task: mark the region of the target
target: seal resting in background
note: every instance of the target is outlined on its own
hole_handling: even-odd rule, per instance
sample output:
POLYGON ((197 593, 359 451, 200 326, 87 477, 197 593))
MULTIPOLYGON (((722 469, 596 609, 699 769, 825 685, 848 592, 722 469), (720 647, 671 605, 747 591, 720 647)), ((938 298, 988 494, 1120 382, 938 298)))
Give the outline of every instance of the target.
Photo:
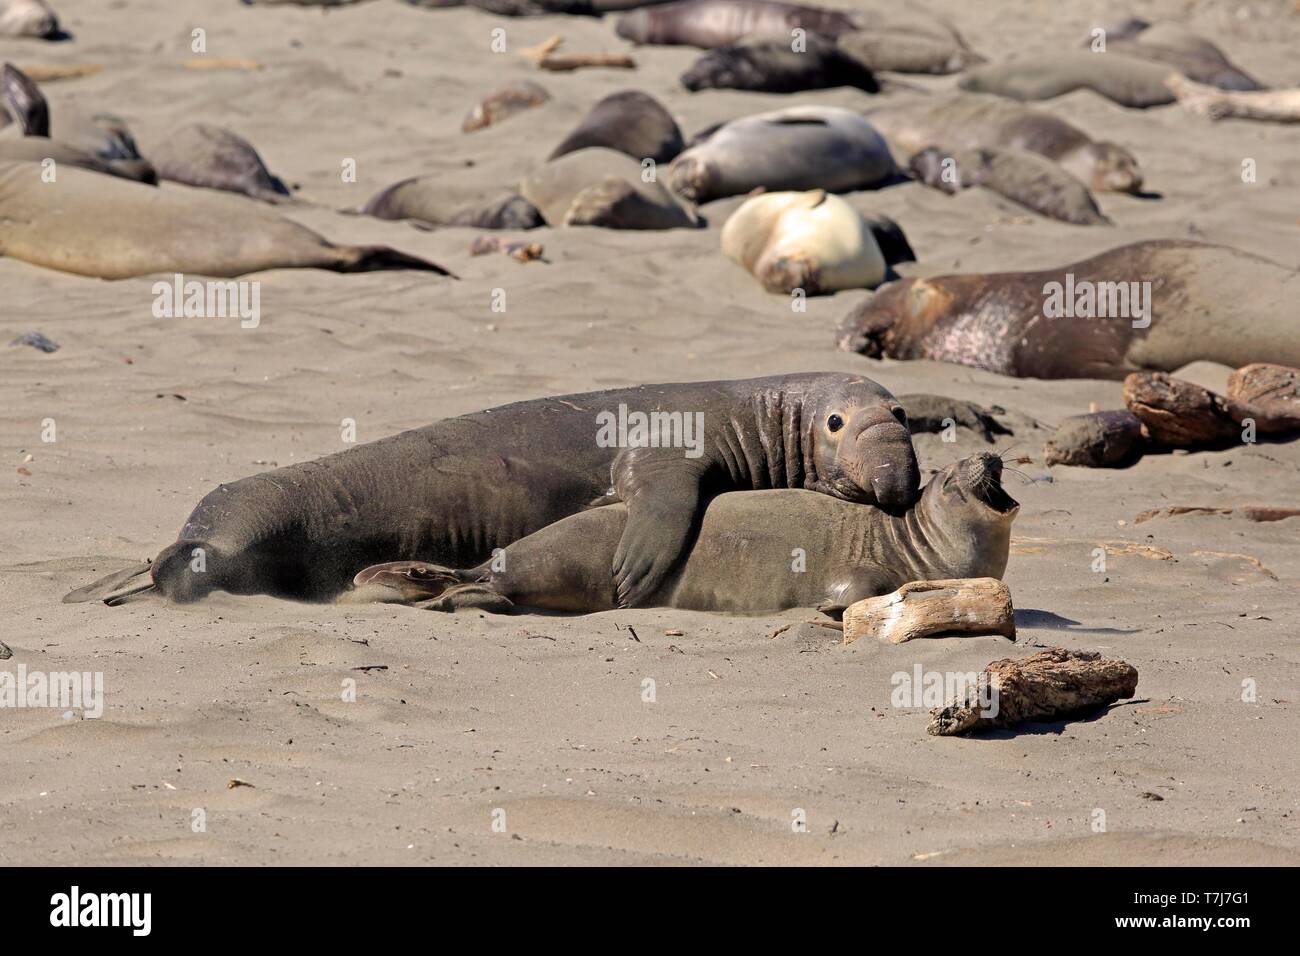
POLYGON ((812 296, 852 288, 874 288, 885 280, 890 265, 916 258, 898 225, 887 218, 868 219, 839 197, 818 191, 765 193, 748 199, 725 223, 721 235, 722 252, 756 277, 767 292, 791 294, 797 288, 812 296))
POLYGON ((903 164, 923 149, 933 146, 946 153, 969 149, 1023 150, 1048 157, 1095 191, 1140 192, 1143 178, 1135 157, 1126 149, 1114 143, 1093 141, 1087 134, 1054 115, 992 95, 963 93, 946 96, 933 96, 903 104, 873 109, 866 116, 881 132, 903 164))
POLYGON ((105 279, 119 279, 155 273, 191 273, 224 278, 274 268, 319 268, 342 272, 403 268, 450 274, 434 263, 382 246, 335 245, 316 233, 246 199, 207 190, 157 189, 75 168, 59 170, 56 183, 41 183, 41 167, 26 163, 0 162, 0 254, 51 269, 105 279))
POLYGON ((685 88, 694 92, 704 89, 734 89, 763 92, 783 93, 839 87, 852 87, 871 93, 879 92, 879 86, 870 68, 838 47, 833 40, 810 34, 804 38, 803 50, 793 50, 791 38, 748 38, 706 52, 681 76, 680 81, 685 88))
POLYGON ((190 185, 234 192, 271 203, 282 202, 292 197, 290 191, 278 177, 272 175, 255 149, 248 141, 226 129, 202 123, 194 123, 180 128, 160 142, 150 152, 149 158, 160 178, 190 185))
POLYGON ((797 28, 833 39, 840 34, 859 29, 860 23, 847 12, 766 0, 680 0, 678 2, 641 7, 619 18, 615 28, 618 35, 635 43, 653 45, 684 45, 710 49, 737 42, 745 37, 757 35, 790 37, 792 30, 797 28))
MULTIPOLYGON (((1252 91, 1266 89, 1257 80, 1233 64, 1216 45, 1176 22, 1168 21, 1153 23, 1136 18, 1132 18, 1104 27, 1106 51, 1168 65, 1191 80, 1231 91, 1252 91)), ((1091 33, 1083 45, 1095 49, 1096 39, 1091 33)))
POLYGON ((928 279, 905 279, 886 284, 848 315, 840 328, 840 347, 874 357, 947 361, 1016 377, 1121 379, 1137 370, 1172 371, 1199 359, 1236 367, 1263 361, 1300 365, 1300 341, 1293 307, 1300 290, 1300 272, 1229 247, 1179 240, 1156 240, 1129 244, 1065 266, 1041 271, 954 275, 928 279), (1051 318, 1062 305, 1070 312, 1051 318))
POLYGON ((550 226, 599 226, 618 229, 650 229, 695 228, 703 225, 693 210, 682 205, 656 178, 646 182, 641 163, 618 151, 593 147, 566 154, 541 166, 520 184, 520 194, 537 208, 550 226))
POLYGON ((1082 51, 1064 51, 1019 58, 1010 62, 981 66, 965 73, 957 84, 964 90, 994 94, 1020 101, 1038 101, 1051 99, 1079 89, 1088 89, 1118 104, 1132 108, 1146 108, 1171 103, 1175 98, 1163 82, 1170 72, 1168 65, 1115 52, 1097 53, 1082 51))
POLYGON ((47 39, 56 39, 62 35, 57 15, 44 0, 0 0, 0 37, 27 37, 47 39))
POLYGON ((821 188, 834 193, 874 187, 895 179, 899 173, 886 142, 870 121, 850 109, 814 106, 789 108, 743 117, 705 131, 674 161, 669 176, 673 191, 697 203, 750 192, 755 189, 801 191, 821 188))
POLYGON ((1089 189, 1075 177, 1050 160, 1040 155, 1020 150, 965 150, 949 155, 931 146, 910 158, 909 169, 918 181, 948 194, 979 186, 1048 217, 1079 225, 1110 224, 1110 220, 1101 213, 1089 189))
POLYGON ((383 189, 368 200, 356 213, 387 220, 409 220, 428 225, 466 226, 483 229, 510 230, 532 229, 546 224, 540 211, 517 193, 509 192, 487 202, 482 199, 467 202, 470 196, 449 187, 445 177, 439 174, 405 179, 383 189))
POLYGON ((328 600, 340 594, 359 571, 382 560, 420 560, 466 567, 485 559, 496 549, 593 504, 622 500, 628 519, 601 569, 622 603, 636 604, 657 589, 690 547, 706 497, 731 489, 801 488, 857 502, 905 510, 918 495, 919 470, 901 407, 889 392, 865 377, 834 373, 807 373, 745 380, 654 385, 525 401, 439 422, 332 455, 220 486, 201 501, 173 543, 149 566, 127 569, 70 594, 65 600, 118 600, 149 589, 175 601, 193 601, 214 590, 328 600), (619 442, 650 437, 639 424, 652 413, 659 415, 658 446, 619 447, 619 442), (193 569, 197 550, 204 570, 193 569))
POLYGON ((648 158, 656 163, 668 163, 682 151, 684 144, 679 127, 667 110, 654 98, 638 90, 626 90, 606 96, 594 105, 579 124, 550 154, 548 161, 590 147, 603 147, 621 152, 640 162, 648 158))
MULTIPOLYGON (((944 468, 927 484, 916 506, 896 517, 872 507, 791 489, 719 496, 708 503, 697 539, 679 571, 646 599, 646 605, 739 614, 765 613, 808 606, 836 615, 858 600, 888 593, 911 581, 980 577, 1001 578, 1008 562, 1011 527, 1020 506, 1001 486, 1002 460, 985 452, 944 468), (794 556, 803 550, 806 568, 797 570, 794 556)), ((356 575, 354 600, 391 600, 445 611, 465 607, 502 612, 518 607, 582 613, 615 609, 618 597, 605 572, 627 520, 627 509, 618 503, 569 517, 508 546, 499 559, 462 572, 417 562, 382 563, 356 575)))

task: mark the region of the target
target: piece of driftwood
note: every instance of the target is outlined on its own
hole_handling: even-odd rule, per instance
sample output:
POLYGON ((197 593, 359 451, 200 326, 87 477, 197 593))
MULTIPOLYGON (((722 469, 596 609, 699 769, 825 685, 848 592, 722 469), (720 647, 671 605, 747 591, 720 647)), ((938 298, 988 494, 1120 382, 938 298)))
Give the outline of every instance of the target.
POLYGON ((1238 118, 1281 123, 1300 123, 1300 89, 1290 89, 1247 91, 1228 91, 1199 83, 1176 73, 1165 79, 1165 84, 1174 94, 1183 107, 1192 112, 1217 121, 1226 118, 1238 118))
POLYGON ((1300 369, 1268 363, 1255 363, 1238 369, 1230 376, 1227 386, 1227 397, 1238 404, 1256 423, 1258 433, 1277 434, 1300 430, 1300 369))
POLYGON ((1098 652, 1052 648, 1020 660, 999 660, 988 664, 980 678, 988 683, 982 688, 969 686, 963 694, 943 707, 933 709, 927 730, 930 735, 948 736, 990 729, 1011 727, 1026 721, 1059 721, 1083 715, 1135 694, 1138 678, 1137 669, 1122 661, 1101 659, 1098 652))
POLYGON ((1227 515, 1238 513, 1252 521, 1259 522, 1272 522, 1300 516, 1300 508, 1294 507, 1255 505, 1247 505, 1239 508, 1203 506, 1172 506, 1145 511, 1136 516, 1134 524, 1143 523, 1152 519, 1185 515, 1227 515))
POLYGON ((896 644, 919 638, 945 634, 995 634, 1014 639, 1016 631, 1010 591, 1004 583, 994 578, 972 578, 911 582, 886 595, 863 599, 849 606, 843 613, 844 644, 850 644, 864 636, 873 636, 883 642, 896 644))
POLYGON ((193 70, 235 70, 251 72, 263 70, 263 64, 259 61, 247 58, 231 58, 209 57, 204 56, 185 59, 179 62, 182 67, 193 70))
POLYGON ((20 68, 23 73, 32 80, 39 83, 45 83, 94 75, 103 69, 102 64, 86 63, 70 63, 66 64, 37 64, 25 65, 20 68))
POLYGON ((565 42, 561 35, 553 35, 539 45, 520 49, 520 54, 531 60, 541 69, 557 72, 570 71, 585 67, 601 67, 631 69, 636 68, 636 64, 632 57, 625 54, 587 53, 559 53, 555 51, 565 42))
POLYGON ((510 83, 494 91, 473 107, 462 122, 462 132, 473 132, 501 122, 517 114, 546 102, 550 99, 549 93, 540 85, 531 81, 524 80, 510 83))
POLYGON ((1192 383, 1174 378, 1163 372, 1135 372, 1126 377, 1123 384, 1124 401, 1129 411, 1138 417, 1154 442, 1170 447, 1187 448, 1221 445, 1241 438, 1241 419, 1246 414, 1235 402, 1192 383))
POLYGON ((1122 467, 1132 464, 1141 458, 1147 441, 1147 435, 1141 420, 1128 410, 1107 410, 1065 418, 1045 445, 1045 461, 1047 465, 1065 464, 1087 467, 1122 467))

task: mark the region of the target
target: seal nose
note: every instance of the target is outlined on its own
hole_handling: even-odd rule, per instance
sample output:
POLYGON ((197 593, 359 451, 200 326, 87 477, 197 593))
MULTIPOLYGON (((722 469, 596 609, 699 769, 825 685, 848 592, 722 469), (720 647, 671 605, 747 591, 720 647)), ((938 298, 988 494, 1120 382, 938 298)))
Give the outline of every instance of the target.
POLYGON ((919 498, 920 470, 908 429, 891 416, 886 420, 863 430, 859 437, 860 446, 871 464, 868 473, 870 488, 878 505, 888 510, 905 510, 919 498))

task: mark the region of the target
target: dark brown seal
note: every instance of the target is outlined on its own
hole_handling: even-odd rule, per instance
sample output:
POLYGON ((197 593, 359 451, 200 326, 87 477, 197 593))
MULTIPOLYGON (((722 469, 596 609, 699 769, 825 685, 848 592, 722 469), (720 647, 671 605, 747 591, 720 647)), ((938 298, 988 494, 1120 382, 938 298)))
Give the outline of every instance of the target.
POLYGON ((859 60, 840 49, 833 40, 809 33, 796 50, 789 37, 761 37, 744 39, 706 52, 680 78, 682 85, 692 91, 707 89, 735 89, 760 92, 783 93, 841 87, 851 87, 875 94, 880 88, 871 70, 859 60))
POLYGON ((639 162, 649 159, 657 163, 668 163, 682 151, 684 144, 679 127, 667 110, 654 98, 636 89, 613 93, 596 103, 574 130, 570 132, 550 154, 548 161, 590 147, 602 147, 622 152, 639 162))

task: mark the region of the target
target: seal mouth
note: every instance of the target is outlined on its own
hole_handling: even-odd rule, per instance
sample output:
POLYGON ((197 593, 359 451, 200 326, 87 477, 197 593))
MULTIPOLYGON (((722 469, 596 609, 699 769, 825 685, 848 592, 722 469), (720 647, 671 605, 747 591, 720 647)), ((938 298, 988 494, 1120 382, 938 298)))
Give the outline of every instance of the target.
POLYGON ((1000 457, 986 453, 968 461, 967 478, 973 496, 982 503, 1000 515, 1013 514, 1019 507, 1019 503, 1009 495, 1001 483, 1003 464, 1000 457))

